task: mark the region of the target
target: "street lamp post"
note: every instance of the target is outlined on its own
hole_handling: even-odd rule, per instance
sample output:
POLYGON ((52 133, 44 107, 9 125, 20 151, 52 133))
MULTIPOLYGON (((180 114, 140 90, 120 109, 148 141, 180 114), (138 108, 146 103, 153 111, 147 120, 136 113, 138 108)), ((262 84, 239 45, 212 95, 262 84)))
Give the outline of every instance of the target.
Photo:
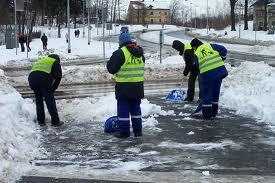
POLYGON ((91 29, 90 31, 90 2, 89 0, 88 11, 88 45, 90 45, 91 29))
POLYGON ((68 53, 71 53, 71 49, 70 36, 70 6, 69 2, 71 1, 67 0, 67 21, 68 35, 68 53))
POLYGON ((193 26, 193 22, 192 18, 193 20, 192 13, 192 3, 190 1, 190 5, 191 17, 191 21, 190 19, 191 25, 191 33, 192 31, 193 26))
POLYGON ((15 41, 16 55, 18 54, 17 47, 18 42, 17 33, 18 35, 17 30, 17 14, 16 10, 17 12, 16 8, 17 10, 16 4, 16 0, 14 0, 14 12, 15 16, 14 17, 15 21, 14 19, 15 23, 14 30, 15 36, 14 34, 15 38, 15 41))
POLYGON ((209 16, 208 18, 209 14, 208 9, 208 0, 207 1, 207 23, 206 27, 207 31, 207 35, 208 35, 209 23, 209 19, 208 21, 209 16))
POLYGON ((84 4, 85 0, 81 1, 83 2, 83 15, 82 19, 83 23, 83 39, 85 36, 85 12, 84 14, 85 8, 85 2, 84 4))

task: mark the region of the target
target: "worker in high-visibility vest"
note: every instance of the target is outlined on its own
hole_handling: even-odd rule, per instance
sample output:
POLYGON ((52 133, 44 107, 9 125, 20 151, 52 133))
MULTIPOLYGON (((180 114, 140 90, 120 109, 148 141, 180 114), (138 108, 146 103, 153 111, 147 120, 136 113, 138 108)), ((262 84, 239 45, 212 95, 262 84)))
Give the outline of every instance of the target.
POLYGON ((58 55, 52 54, 45 58, 39 59, 32 64, 32 68, 28 78, 30 88, 34 91, 36 102, 37 120, 39 125, 42 126, 46 125, 45 120, 45 114, 43 100, 44 99, 49 112, 51 117, 51 122, 52 126, 60 126, 64 124, 64 122, 61 122, 59 118, 56 106, 56 100, 55 102, 54 92, 58 87, 62 77, 62 71, 60 63, 60 59, 58 55))
MULTIPOLYGON (((185 67, 183 73, 184 76, 187 76, 189 73, 188 84, 187 95, 184 101, 187 102, 191 102, 194 100, 195 90, 195 83, 199 73, 198 69, 195 65, 194 60, 194 51, 191 46, 190 44, 184 44, 180 41, 178 40, 174 40, 172 45, 172 49, 173 48, 178 51, 180 56, 182 56, 185 62, 185 67)), ((199 92, 199 101, 200 99, 200 94, 199 92)))
POLYGON ((130 117, 135 138, 136 137, 142 136, 142 117, 140 105, 141 104, 141 100, 144 96, 144 69, 145 59, 143 53, 143 49, 139 46, 131 41, 131 37, 128 33, 122 32, 119 38, 119 49, 114 52, 111 57, 107 64, 107 68, 109 73, 114 74, 116 83, 115 88, 115 93, 117 101, 118 130, 115 134, 116 137, 121 138, 126 138, 130 136, 130 117))
POLYGON ((194 59, 195 59, 195 63, 199 69, 200 78, 199 76, 201 95, 202 100, 198 107, 196 111, 198 112, 202 108, 203 117, 206 119, 210 119, 216 116, 218 112, 218 105, 221 85, 223 80, 228 74, 226 67, 224 65, 224 61, 226 58, 227 50, 224 46, 216 44, 205 44, 196 38, 190 43, 195 52, 194 59))

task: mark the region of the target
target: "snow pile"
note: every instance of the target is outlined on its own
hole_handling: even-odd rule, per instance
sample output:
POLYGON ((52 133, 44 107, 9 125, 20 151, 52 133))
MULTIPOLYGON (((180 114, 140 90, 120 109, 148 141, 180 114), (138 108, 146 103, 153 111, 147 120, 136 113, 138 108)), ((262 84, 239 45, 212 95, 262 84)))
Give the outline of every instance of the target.
MULTIPOLYGON (((109 94, 109 95, 97 98, 86 98, 82 99, 64 100, 58 101, 58 107, 60 115, 65 121, 71 121, 72 119, 79 123, 94 122, 102 124, 108 118, 117 114, 117 102, 114 93, 109 94)), ((143 99, 141 104, 141 108, 143 119, 144 127, 159 131, 161 129, 155 128, 158 123, 155 118, 159 115, 172 115, 175 113, 172 111, 167 112, 162 110, 160 106, 150 103, 147 99, 143 99)))
POLYGON ((0 78, 0 109, 1 113, 0 118, 0 161, 0 182, 11 182, 18 178, 26 171, 30 168, 29 161, 39 154, 39 136, 34 123, 35 116, 35 109, 33 104, 28 100, 24 100, 16 90, 9 85, 8 85, 3 73, 1 69, 0 78))
POLYGON ((239 114, 245 115, 252 116, 258 119, 271 125, 275 125, 274 121, 275 115, 275 68, 271 67, 266 64, 262 62, 257 63, 249 62, 244 62, 238 67, 232 69, 228 77, 224 80, 223 84, 222 89, 221 101, 224 106, 235 110, 239 114))

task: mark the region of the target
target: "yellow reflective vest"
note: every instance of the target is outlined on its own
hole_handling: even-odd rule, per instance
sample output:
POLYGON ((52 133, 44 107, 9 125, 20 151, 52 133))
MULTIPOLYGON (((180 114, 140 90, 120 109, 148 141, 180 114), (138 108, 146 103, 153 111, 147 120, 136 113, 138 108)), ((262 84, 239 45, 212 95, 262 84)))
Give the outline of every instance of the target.
POLYGON ((48 57, 47 58, 43 58, 36 61, 32 64, 32 67, 31 72, 36 71, 40 71, 45 72, 49 74, 51 73, 52 66, 56 60, 54 58, 48 57))
POLYGON ((144 80, 144 61, 142 56, 140 57, 134 57, 128 50, 126 46, 124 46, 120 49, 122 50, 124 54, 125 60, 124 64, 121 66, 120 70, 116 73, 115 78, 116 82, 143 82, 144 80))
POLYGON ((193 49, 192 48, 191 44, 184 44, 184 48, 183 52, 185 52, 187 50, 193 49))
POLYGON ((220 67, 224 65, 224 63, 220 55, 219 56, 219 52, 214 50, 210 44, 204 44, 200 46, 199 46, 195 52, 195 54, 198 58, 198 62, 200 73, 201 74, 214 69, 220 67))

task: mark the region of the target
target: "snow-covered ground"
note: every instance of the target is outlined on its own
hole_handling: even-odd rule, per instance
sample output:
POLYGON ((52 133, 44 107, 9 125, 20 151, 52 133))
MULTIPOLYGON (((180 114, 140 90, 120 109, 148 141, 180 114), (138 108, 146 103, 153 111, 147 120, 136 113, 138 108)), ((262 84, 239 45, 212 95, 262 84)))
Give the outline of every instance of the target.
MULTIPOLYGON (((224 30, 218 30, 212 29, 208 31, 208 35, 218 37, 230 39, 235 38, 233 39, 238 39, 239 37, 245 39, 255 41, 255 31, 253 31, 253 21, 249 21, 248 24, 248 30, 244 30, 244 26, 243 21, 239 24, 237 23, 235 27, 236 29, 236 31, 231 31, 231 26, 226 27, 224 30), (225 30, 227 33, 227 35, 225 35, 225 30), (240 28, 240 32, 239 30, 240 28)), ((257 31, 256 34, 256 41, 275 41, 275 35, 273 34, 267 34, 267 31, 257 31)), ((193 30, 195 33, 199 33, 201 35, 207 35, 207 33, 206 29, 195 29, 193 30)))
MULTIPOLYGON (((246 45, 234 44, 222 43, 228 50, 232 51, 249 53, 256 54, 271 55, 275 55, 274 52, 275 46, 264 46, 258 45, 252 46, 246 45)), ((155 43, 159 43, 159 31, 152 31, 154 32, 149 32, 145 33, 140 36, 142 39, 150 41, 155 43)), ((190 43, 192 39, 188 35, 185 39, 172 37, 165 34, 164 39, 164 43, 172 46, 172 42, 177 39, 178 40, 182 41, 184 43, 190 43)), ((263 40, 270 38, 270 40, 271 40, 275 41, 275 36, 273 35, 271 36, 266 34, 266 32, 260 32, 259 35, 259 40, 263 37, 263 40), (266 35, 266 37, 262 36, 262 35, 266 35)), ((165 30, 164 33, 167 33, 177 31, 184 31, 184 28, 176 28, 172 30, 165 30)), ((201 29, 197 29, 196 32, 199 33, 203 33, 207 31, 202 29, 201 29)), ((246 34, 251 36, 246 39, 253 39, 253 35, 251 34, 246 34)), ((228 37, 229 41, 233 37, 228 37)))
POLYGON ((40 154, 39 145, 39 140, 40 136, 38 128, 35 125, 34 120, 36 115, 35 112, 35 108, 31 100, 24 100, 18 92, 8 84, 6 79, 1 70, 0 77, 0 110, 1 108, 0 124, 0 182, 11 182, 18 178, 31 168, 29 161, 33 159, 36 156, 40 154))
MULTIPOLYGON (((10 182, 15 180, 31 168, 29 161, 36 157, 43 156, 44 150, 39 148, 40 140, 40 131, 37 125, 34 123, 36 118, 34 101, 27 99, 23 99, 17 91, 8 84, 7 80, 1 70, 0 79, 1 116, 0 143, 0 182, 10 182)), ((260 122, 269 124, 272 130, 275 130, 275 114, 274 110, 275 104, 275 69, 261 62, 257 63, 244 62, 238 67, 231 67, 226 65, 230 75, 224 80, 222 88, 220 101, 223 107, 235 110, 237 114, 244 115, 256 118, 260 122)), ((113 93, 104 97, 96 98, 89 98, 57 101, 58 110, 60 111, 60 118, 65 121, 69 119, 73 119, 77 122, 86 121, 88 122, 99 121, 103 123, 106 118, 116 114, 116 101, 113 93)), ((163 64, 159 64, 157 55, 152 55, 146 62, 146 79, 152 79, 175 78, 179 79, 183 77, 182 72, 184 65, 182 58, 178 55, 169 57, 163 60, 163 64)), ((90 46, 85 46, 88 40, 81 38, 73 38, 71 42, 76 44, 72 51, 74 53, 67 57, 65 38, 55 38, 54 32, 49 31, 48 34, 50 38, 49 43, 51 49, 51 44, 56 46, 57 50, 55 52, 60 53, 63 58, 70 58, 87 56, 97 54, 101 54, 100 46, 103 42, 92 41, 90 46), (96 46, 98 50, 94 49, 96 46)), ((72 66, 64 68, 64 77, 62 82, 70 83, 80 81, 86 78, 86 81, 96 80, 105 81, 112 81, 112 76, 107 73, 104 64, 97 66, 84 66, 76 67, 72 66)), ((145 98, 142 102, 142 108, 145 128, 149 128, 157 132, 161 130, 158 126, 156 116, 161 115, 177 115, 172 111, 163 111, 160 106, 151 103, 145 98)), ((15 50, 6 50, 0 47, 0 55, 3 59, 1 63, 4 66, 9 60, 14 59, 18 61, 25 58, 25 53, 15 56, 15 50)), ((42 49, 40 40, 35 40, 32 44, 38 47, 33 49, 30 56, 33 58, 38 58, 37 51, 42 49)), ((157 34, 155 32, 144 34, 146 39, 157 40, 157 34)), ((235 45, 237 49, 249 51, 252 48, 248 46, 239 46, 235 45)), ((16 82, 26 84, 26 77, 15 78, 16 82)), ((116 50, 117 44, 112 44, 110 50, 116 50)), ((129 169, 138 169, 139 165, 135 164, 129 169)), ((165 37, 167 43, 171 43, 172 38, 165 37)), ((96 37, 96 32, 93 28, 93 37, 96 37)), ((141 25, 134 30, 143 29, 141 25)), ((268 53, 274 52, 270 47, 268 53)), ((151 28, 160 28, 156 26, 151 28)), ((46 119, 49 120, 49 114, 46 119)))
MULTIPOLYGON (((89 46, 88 43, 88 31, 86 26, 85 31, 85 35, 84 39, 82 33, 83 29, 82 27, 76 28, 80 30, 80 34, 79 38, 75 38, 74 33, 75 29, 71 29, 71 54, 68 53, 68 46, 66 42, 65 35, 67 32, 66 28, 61 29, 61 38, 57 38, 58 32, 56 27, 49 28, 45 27, 39 27, 35 28, 36 31, 40 31, 46 34, 48 38, 48 51, 43 51, 42 43, 40 39, 33 39, 30 44, 31 50, 27 59, 27 52, 21 52, 20 44, 18 50, 18 55, 16 55, 15 49, 6 49, 5 45, 0 46, 0 55, 1 59, 0 61, 0 65, 7 65, 9 62, 15 64, 23 64, 31 59, 36 59, 40 57, 43 57, 49 53, 55 53, 60 55, 62 61, 69 59, 75 59, 83 57, 89 57, 94 56, 103 57, 103 42, 95 40, 98 38, 103 36, 102 29, 103 28, 99 28, 99 33, 97 36, 97 28, 92 24, 91 37, 91 41, 89 46)), ((118 48, 118 44, 114 43, 106 43, 106 57, 111 56, 112 52, 118 48)), ((130 32, 140 31, 147 28, 141 25, 127 25, 130 32)), ((119 34, 120 26, 118 27, 114 27, 112 31, 105 31, 105 36, 116 34, 119 34)), ((149 25, 148 30, 160 29, 163 27, 160 25, 149 25)), ((165 25, 165 27, 170 29, 176 27, 171 25, 165 25)))

